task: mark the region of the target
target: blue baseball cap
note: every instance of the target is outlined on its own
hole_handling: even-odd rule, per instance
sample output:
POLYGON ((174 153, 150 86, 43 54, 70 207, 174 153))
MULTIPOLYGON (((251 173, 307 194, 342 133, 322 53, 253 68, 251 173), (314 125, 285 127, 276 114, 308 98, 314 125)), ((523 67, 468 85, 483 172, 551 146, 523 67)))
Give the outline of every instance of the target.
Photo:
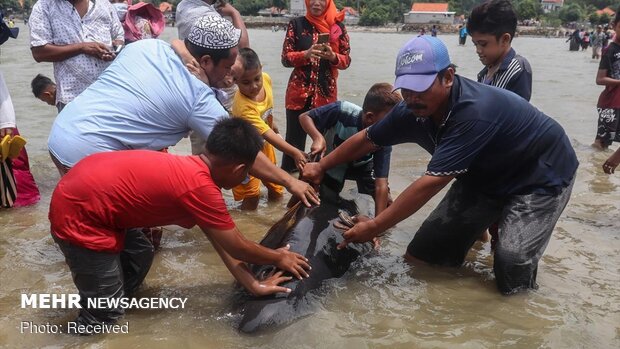
POLYGON ((451 64, 447 48, 443 42, 435 37, 422 35, 407 42, 399 51, 396 63, 394 88, 399 89, 403 88, 417 92, 421 92, 425 91, 431 86, 435 79, 438 72, 446 68, 451 64))

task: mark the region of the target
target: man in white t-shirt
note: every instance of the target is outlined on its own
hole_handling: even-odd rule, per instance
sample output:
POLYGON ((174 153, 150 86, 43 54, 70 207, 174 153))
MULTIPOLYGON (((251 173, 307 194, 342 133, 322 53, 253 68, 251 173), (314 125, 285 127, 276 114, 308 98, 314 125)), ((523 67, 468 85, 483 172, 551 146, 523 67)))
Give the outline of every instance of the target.
MULTIPOLYGON (((148 39, 129 44, 110 66, 99 78, 60 113, 53 124, 48 143, 50 155, 63 175, 81 159, 92 154, 107 151, 137 149, 160 150, 176 144, 192 130, 204 138, 208 137, 214 124, 220 119, 228 116, 212 88, 192 75, 168 43, 154 39, 148 39)), ((186 41, 187 48, 213 84, 217 84, 228 74, 236 59, 241 32, 225 19, 214 16, 205 16, 195 24, 186 41)), ((311 200, 318 203, 316 194, 307 183, 292 178, 272 164, 265 156, 259 155, 251 173, 262 179, 280 184, 307 203, 311 200)))

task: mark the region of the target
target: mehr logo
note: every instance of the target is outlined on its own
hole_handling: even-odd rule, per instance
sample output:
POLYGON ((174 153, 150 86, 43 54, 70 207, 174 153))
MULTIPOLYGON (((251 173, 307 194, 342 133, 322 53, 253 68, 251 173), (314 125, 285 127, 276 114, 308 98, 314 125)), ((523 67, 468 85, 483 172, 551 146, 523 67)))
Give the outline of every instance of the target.
MULTIPOLYGON (((86 307, 89 309, 103 309, 112 308, 135 309, 173 309, 184 308, 188 298, 172 297, 156 297, 134 298, 121 297, 117 298, 105 298, 86 298, 86 307)), ((41 308, 45 309, 56 308, 82 308, 81 299, 80 294, 21 294, 21 308, 41 308)))
POLYGON ((423 52, 415 51, 410 51, 405 53, 400 57, 399 66, 402 66, 411 64, 422 61, 424 53, 423 52))
POLYGON ((82 308, 80 304, 80 294, 29 294, 31 295, 21 294, 21 308, 41 308, 45 309, 56 308, 82 308))

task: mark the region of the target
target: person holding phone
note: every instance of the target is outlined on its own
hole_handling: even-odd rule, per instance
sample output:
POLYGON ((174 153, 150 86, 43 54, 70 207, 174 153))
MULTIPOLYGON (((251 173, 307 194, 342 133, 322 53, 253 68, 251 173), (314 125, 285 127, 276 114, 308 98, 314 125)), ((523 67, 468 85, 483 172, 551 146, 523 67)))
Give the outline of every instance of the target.
MULTIPOLYGON (((295 18, 289 22, 282 52, 282 62, 284 66, 293 68, 287 88, 285 101, 287 125, 285 141, 302 151, 305 151, 306 135, 299 122, 299 116, 309 110, 337 101, 337 85, 338 71, 348 68, 351 62, 349 38, 343 23, 344 17, 344 12, 339 12, 332 0, 305 0, 307 12, 305 16, 295 18)), ((289 172, 296 170, 295 161, 290 157, 284 154, 281 168, 289 172)))
POLYGON ((30 45, 33 58, 38 62, 53 62, 54 72, 54 78, 57 83, 56 105, 59 112, 70 102, 94 82, 115 58, 114 47, 124 44, 124 31, 113 6, 107 1, 69 0, 65 1, 51 0, 39 0, 33 6, 29 21, 30 35, 30 45))

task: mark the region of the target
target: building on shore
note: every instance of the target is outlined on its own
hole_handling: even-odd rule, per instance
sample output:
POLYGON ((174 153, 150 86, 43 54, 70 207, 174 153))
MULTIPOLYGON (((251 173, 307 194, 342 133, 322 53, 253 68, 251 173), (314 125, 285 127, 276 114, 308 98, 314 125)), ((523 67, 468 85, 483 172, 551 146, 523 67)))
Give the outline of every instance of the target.
POLYGON ((596 13, 599 17, 600 16, 604 14, 608 15, 609 18, 613 18, 615 15, 615 11, 609 7, 607 7, 601 10, 597 10, 596 13))
POLYGON ((561 9, 564 4, 564 0, 540 0, 540 3, 544 13, 548 13, 558 11, 561 9))
POLYGON ((453 24, 455 12, 448 11, 448 3, 414 3, 410 11, 404 15, 404 24, 453 24))

